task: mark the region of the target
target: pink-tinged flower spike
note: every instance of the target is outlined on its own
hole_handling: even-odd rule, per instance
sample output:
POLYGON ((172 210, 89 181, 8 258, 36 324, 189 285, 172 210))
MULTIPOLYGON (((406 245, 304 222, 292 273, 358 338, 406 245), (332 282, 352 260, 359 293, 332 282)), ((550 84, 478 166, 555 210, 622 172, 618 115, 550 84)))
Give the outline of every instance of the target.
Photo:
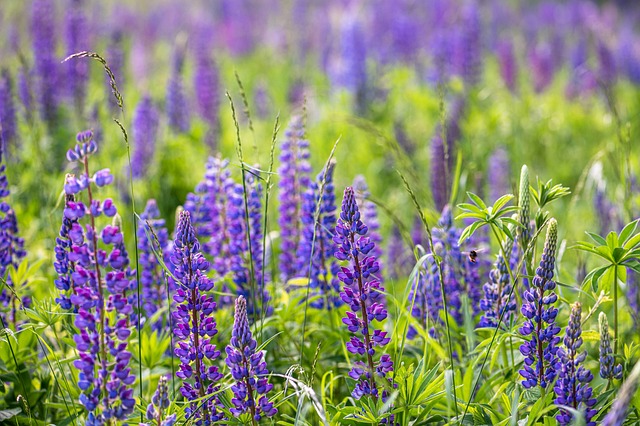
POLYGON ((257 343, 252 336, 247 316, 246 301, 242 295, 236 299, 234 322, 230 344, 226 348, 227 357, 226 362, 236 383, 231 388, 234 394, 232 401, 234 407, 230 410, 235 417, 239 417, 246 413, 250 413, 253 425, 264 417, 273 417, 278 411, 269 400, 267 394, 274 386, 268 383, 268 372, 263 351, 256 351, 257 343))
POLYGON ((95 190, 111 183, 113 179, 107 168, 90 175, 89 170, 89 157, 98 150, 91 131, 78 133, 76 146, 67 152, 68 161, 81 163, 80 176, 67 175, 64 187, 68 201, 75 195, 77 202, 67 202, 65 217, 69 219, 66 235, 71 244, 67 260, 74 265, 69 286, 74 290, 69 299, 76 309, 75 324, 79 331, 73 338, 80 356, 73 365, 80 371, 78 385, 81 391, 80 401, 89 413, 86 425, 100 425, 118 420, 125 420, 133 411, 135 403, 131 386, 135 380, 128 365, 132 355, 126 348, 130 334, 130 319, 134 312, 128 301, 127 292, 131 285, 132 274, 124 245, 124 240, 116 214, 116 208, 110 198, 102 202, 94 198, 95 190), (99 229, 96 224, 101 216, 113 217, 112 224, 99 229), (78 201, 82 194, 86 194, 87 202, 78 201))
POLYGON ((174 333, 178 340, 174 352, 181 362, 176 376, 182 380, 181 393, 189 401, 193 401, 186 410, 188 419, 195 419, 198 426, 225 419, 219 408, 219 401, 215 396, 202 401, 205 396, 216 392, 219 388, 218 383, 222 376, 214 362, 219 357, 220 353, 210 339, 217 335, 217 325, 213 316, 217 305, 209 294, 213 288, 213 282, 205 275, 210 265, 200 252, 200 246, 191 223, 191 217, 189 211, 182 211, 179 218, 171 261, 175 268, 173 274, 176 280, 177 289, 173 295, 177 306, 174 312, 174 333))
POLYGON ((350 308, 343 321, 353 336, 346 345, 349 352, 363 357, 364 361, 356 361, 349 375, 356 383, 351 395, 358 400, 366 395, 376 399, 381 397, 384 401, 388 395, 387 391, 379 388, 377 377, 391 381, 387 374, 394 370, 390 355, 383 354, 376 360, 376 347, 384 347, 390 340, 384 330, 373 328, 373 321, 382 322, 387 316, 387 311, 381 301, 384 289, 376 277, 379 268, 377 260, 370 255, 375 245, 367 236, 368 228, 362 221, 353 188, 347 187, 344 192, 341 212, 335 230, 334 241, 338 246, 335 256, 339 261, 348 262, 348 266, 343 266, 338 274, 339 279, 345 284, 340 296, 350 308))
POLYGON ((587 426, 593 426, 597 424, 591 419, 598 411, 593 408, 597 401, 593 394, 593 390, 590 385, 593 375, 589 370, 584 368, 582 364, 586 358, 587 352, 579 352, 583 342, 581 324, 581 304, 577 302, 572 305, 572 309, 564 340, 564 347, 558 350, 561 367, 554 390, 556 394, 555 404, 561 407, 556 419, 560 425, 568 425, 572 423, 573 417, 572 413, 561 408, 566 406, 582 412, 587 426))

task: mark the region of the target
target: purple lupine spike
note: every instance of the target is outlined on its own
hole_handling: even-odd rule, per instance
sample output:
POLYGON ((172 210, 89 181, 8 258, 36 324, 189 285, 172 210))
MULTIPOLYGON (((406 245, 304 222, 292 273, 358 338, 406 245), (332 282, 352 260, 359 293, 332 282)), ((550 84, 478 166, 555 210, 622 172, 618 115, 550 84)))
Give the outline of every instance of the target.
POLYGON ((55 121, 57 110, 57 94, 58 80, 57 76, 58 62, 55 56, 56 47, 55 14, 54 2, 51 0, 35 0, 32 4, 31 16, 32 44, 34 55, 34 68, 36 80, 36 91, 40 109, 41 115, 46 122, 51 123, 55 121))
MULTIPOLYGON (((55 300, 64 310, 70 310, 73 306, 69 296, 76 293, 73 283, 72 277, 75 270, 75 264, 68 258, 72 251, 72 243, 70 233, 74 226, 85 214, 85 207, 80 203, 76 203, 74 194, 70 194, 66 196, 65 208, 63 213, 62 222, 58 237, 56 239, 54 268, 58 276, 54 281, 55 286, 60 292, 60 296, 55 300)), ((67 179, 73 176, 70 174, 67 179)))
POLYGON ((638 388, 640 377, 640 363, 636 362, 636 364, 626 380, 622 385, 618 393, 615 397, 614 401, 609 411, 600 424, 602 426, 623 426, 628 417, 627 414, 631 405, 638 388))
POLYGON ((394 225, 391 231, 387 249, 387 259, 389 274, 389 278, 393 280, 398 280, 399 278, 408 276, 415 262, 415 259, 406 242, 403 240, 398 226, 394 225))
POLYGON ((267 394, 274 387, 268 381, 269 372, 262 351, 257 351, 257 342, 253 337, 250 329, 245 298, 241 295, 236 299, 234 321, 231 340, 226 349, 227 358, 226 363, 235 382, 231 388, 235 397, 231 401, 234 406, 231 411, 235 418, 250 412, 252 421, 259 421, 264 417, 273 417, 278 411, 269 400, 267 394))
POLYGON ((449 200, 449 186, 447 176, 447 171, 445 163, 445 148, 442 137, 441 130, 438 128, 431 141, 430 152, 431 150, 430 179, 431 192, 436 209, 442 210, 449 200))
POLYGON ((391 381, 388 375, 393 369, 393 363, 388 354, 383 354, 376 360, 376 347, 384 347, 390 341, 386 332, 374 327, 373 320, 381 322, 388 316, 382 301, 384 289, 376 277, 379 268, 376 258, 370 254, 376 245, 367 237, 368 229, 361 219, 353 188, 347 187, 344 192, 341 212, 335 230, 334 241, 338 247, 334 257, 341 262, 348 262, 338 274, 338 278, 343 282, 344 286, 340 296, 350 309, 342 321, 353 335, 346 346, 350 353, 364 357, 364 362, 360 360, 355 362, 349 374, 356 383, 351 395, 357 400, 366 395, 376 400, 381 397, 384 401, 388 395, 387 389, 379 389, 377 377, 391 381))
POLYGON ((619 65, 620 71, 625 74, 630 81, 635 84, 640 84, 640 50, 637 43, 638 36, 634 33, 633 28, 629 25, 624 25, 619 36, 619 40, 618 45, 616 61, 619 65))
POLYGON ((526 389, 538 386, 544 389, 554 381, 559 367, 557 352, 560 339, 557 335, 560 329, 555 322, 558 311, 553 305, 557 300, 557 296, 554 291, 556 285, 553 280, 557 237, 557 221, 552 218, 549 222, 544 248, 540 264, 533 279, 531 289, 525 290, 521 312, 526 319, 519 331, 523 337, 531 336, 529 340, 525 340, 520 347, 520 351, 525 359, 523 368, 519 371, 523 379, 522 384, 526 389))
POLYGON ((176 280, 176 290, 173 297, 177 307, 173 313, 174 321, 174 334, 178 340, 173 352, 182 361, 176 376, 183 381, 180 390, 185 399, 192 402, 186 410, 187 419, 195 419, 204 424, 225 419, 220 409, 218 398, 214 396, 205 400, 201 400, 207 395, 217 392, 222 375, 215 364, 215 360, 219 357, 220 353, 211 340, 217 333, 217 325, 213 316, 217 305, 209 294, 215 284, 205 275, 210 265, 200 252, 200 247, 188 211, 181 211, 178 222, 171 261, 175 268, 173 274, 176 280))
POLYGON ((378 260, 380 270, 377 275, 381 282, 383 282, 382 276, 383 266, 380 260, 383 255, 381 248, 382 238, 380 234, 380 225, 378 219, 377 206, 372 201, 368 200, 370 194, 366 179, 361 175, 357 175, 354 179, 353 184, 353 188, 362 218, 363 222, 366 223, 369 231, 369 238, 376 246, 370 254, 378 260))
POLYGON ((132 174, 134 178, 140 178, 146 175, 147 171, 152 160, 156 145, 159 121, 158 113, 150 97, 146 95, 137 106, 134 115, 132 127, 132 136, 134 144, 134 151, 132 161, 132 174))
POLYGON ((470 86, 475 86, 481 80, 482 62, 482 41, 481 26, 482 26, 479 7, 476 1, 472 0, 462 9, 461 24, 461 48, 463 49, 461 57, 461 74, 466 84, 470 86))
POLYGON ((190 118, 187 100, 185 94, 182 73, 182 65, 184 60, 182 51, 177 50, 174 54, 174 59, 171 71, 171 75, 167 85, 166 102, 166 113, 168 117, 168 122, 171 129, 177 133, 185 133, 189 130, 190 124, 190 118))
POLYGON ((248 312, 253 316, 263 311, 268 315, 272 308, 268 306, 269 296, 262 278, 262 213, 261 209, 262 187, 257 178, 251 173, 246 173, 246 185, 247 190, 246 199, 247 203, 245 208, 245 196, 243 186, 239 184, 232 186, 228 195, 229 205, 227 213, 229 220, 228 224, 230 237, 229 248, 232 276, 238 294, 244 296, 248 302, 248 312))
POLYGON ((508 39, 500 40, 500 42, 497 47, 497 56, 500 69, 500 73, 504 83, 508 90, 512 92, 516 92, 516 87, 518 72, 517 59, 516 61, 515 52, 512 41, 508 39))
MULTIPOLYGON (((108 168, 91 175, 83 171, 80 176, 67 175, 64 188, 67 199, 86 193, 87 202, 77 201, 73 204, 67 203, 65 215, 78 220, 71 224, 66 236, 72 241, 67 260, 74 264, 70 287, 74 289, 70 299, 77 313, 74 323, 79 332, 73 336, 80 356, 73 364, 80 371, 78 385, 81 391, 80 402, 88 410, 87 424, 103 424, 111 419, 124 420, 133 412, 135 401, 131 386, 135 380, 128 365, 132 355, 127 349, 127 341, 131 333, 129 321, 134 312, 128 301, 127 294, 133 273, 129 267, 129 262, 124 245, 124 237, 118 225, 117 210, 110 198, 102 202, 94 198, 95 190, 112 182, 108 168), (94 228, 94 224, 101 216, 114 217, 113 225, 107 225, 102 229, 94 228)), ((78 133, 75 147, 67 152, 69 162, 80 162, 87 171, 89 157, 97 151, 97 145, 93 139, 92 131, 78 133)))
POLYGON ((22 301, 16 297, 16 291, 19 291, 18 286, 22 286, 24 283, 14 283, 11 278, 7 273, 8 268, 12 267, 17 269, 22 259, 26 256, 26 252, 24 248, 24 240, 19 237, 19 231, 15 213, 6 199, 10 194, 8 187, 8 181, 6 175, 6 167, 3 160, 3 142, 0 134, 0 277, 5 277, 6 285, 2 286, 0 293, 0 315, 6 325, 11 324, 14 331, 17 330, 17 311, 20 305, 28 307, 29 298, 22 298, 22 301))
POLYGON ((0 136, 4 145, 2 148, 6 154, 9 151, 9 147, 14 145, 16 141, 17 129, 16 117, 13 88, 13 82, 8 70, 3 69, 0 75, 0 130, 1 134, 0 136))
POLYGON ((595 426, 596 422, 591 420, 598 411, 593 408, 597 401, 593 394, 590 383, 594 375, 582 365, 587 356, 587 352, 579 352, 583 343, 581 321, 581 304, 577 302, 572 305, 570 318, 563 341, 565 347, 557 349, 561 367, 558 373, 558 377, 554 389, 556 396, 554 403, 560 407, 560 411, 556 416, 559 425, 568 425, 572 423, 573 417, 572 413, 562 408, 564 406, 583 412, 585 421, 587 426, 595 426))
POLYGON ((364 100, 367 82, 367 55, 364 30, 361 21, 353 14, 346 13, 340 23, 339 35, 340 33, 339 54, 334 57, 335 62, 333 66, 333 82, 336 87, 344 88, 354 95, 359 107, 364 100))
MULTIPOLYGON (((158 386, 152 398, 152 402, 147 407, 146 416, 147 420, 154 421, 157 426, 174 426, 176 419, 176 413, 165 417, 165 411, 170 407, 170 402, 167 382, 168 382, 167 376, 161 376, 158 382, 158 386)), ((149 426, 148 422, 147 424, 141 424, 141 426, 149 426)))
POLYGON ((320 173, 303 196, 301 215, 301 221, 303 226, 297 253, 298 271, 297 275, 304 277, 309 277, 310 295, 312 299, 310 306, 320 309, 325 308, 330 309, 341 305, 341 300, 339 296, 340 286, 337 276, 339 269, 337 262, 332 258, 336 248, 333 239, 333 233, 336 223, 336 207, 333 177, 335 162, 331 161, 320 173))
POLYGON ((623 371, 621 364, 615 364, 615 358, 611 347, 610 340, 609 325, 607 317, 605 313, 601 312, 599 316, 600 341, 599 350, 600 372, 600 376, 604 379, 610 380, 615 379, 621 379, 623 371))
MULTIPOLYGON (((138 223, 138 240, 140 275, 141 292, 144 322, 151 320, 158 310, 168 303, 167 284, 164 271, 155 254, 168 254, 169 235, 164 221, 161 217, 155 200, 151 199, 147 203, 138 223)), ((160 331, 169 325, 163 323, 163 318, 158 318, 151 326, 152 330, 160 331)), ((164 260, 165 264, 169 264, 168 256, 164 260)))
POLYGON ((301 232, 301 223, 303 196, 312 184, 309 176, 311 169, 309 162, 309 142, 305 138, 303 121, 301 116, 293 116, 285 133, 285 136, 281 150, 278 172, 280 179, 278 186, 279 211, 280 215, 278 221, 280 228, 281 250, 279 258, 279 268, 281 272, 281 281, 286 282, 300 272, 296 267, 295 251, 299 248, 301 232))
POLYGON ((545 42, 540 42, 531 48, 529 55, 529 66, 531 67, 534 89, 536 93, 541 93, 550 85, 554 77, 554 66, 551 46, 545 42))
MULTIPOLYGON (((119 90, 122 92, 125 80, 125 55, 123 45, 123 34, 119 31, 114 31, 111 35, 109 43, 107 47, 106 58, 108 64, 115 78, 116 83, 119 90)), ((106 78, 107 96, 111 110, 115 112, 118 107, 117 102, 115 98, 112 94, 112 89, 108 75, 106 78)))
POLYGON ((18 75, 17 88, 18 96, 22 104, 25 116, 28 122, 33 122, 33 89, 32 91, 33 73, 24 63, 20 68, 18 75))
POLYGON ((617 75, 617 68, 614 55, 610 48, 604 41, 600 40, 597 44, 597 54, 599 62, 598 78, 601 83, 605 85, 610 85, 614 83, 617 75))
POLYGON ((504 195, 509 193, 511 189, 510 180, 510 163, 507 151, 504 147, 500 146, 495 149, 489 158, 487 167, 488 173, 489 192, 490 200, 494 201, 504 195))
POLYGON ((219 120, 219 103, 220 101, 219 74, 217 66, 205 51, 198 49, 195 56, 194 85, 194 91, 196 95, 196 101, 197 111, 200 117, 209 127, 209 133, 206 139, 207 143, 212 150, 216 147, 215 136, 218 132, 219 120))
MULTIPOLYGON (((502 315, 502 324, 508 324, 515 313, 516 307, 515 295, 511 295, 511 300, 509 297, 512 287, 511 279, 509 274, 504 256, 500 253, 497 257, 494 267, 489 274, 489 281, 483 287, 484 293, 484 297, 480 302, 480 308, 484 312, 477 327, 496 327, 502 315)), ((517 260, 513 254, 517 255, 517 248, 510 239, 505 246, 505 252, 510 256, 509 263, 509 268, 513 269, 517 263, 517 260), (514 246, 516 250, 514 254, 514 246)))
MULTIPOLYGON (((66 10, 65 33, 66 51, 68 55, 83 51, 91 50, 90 36, 91 36, 84 10, 84 0, 69 0, 66 10)), ((89 62, 85 60, 71 60, 66 63, 66 83, 68 95, 74 100, 76 111, 82 114, 84 106, 87 88, 89 73, 89 62)))

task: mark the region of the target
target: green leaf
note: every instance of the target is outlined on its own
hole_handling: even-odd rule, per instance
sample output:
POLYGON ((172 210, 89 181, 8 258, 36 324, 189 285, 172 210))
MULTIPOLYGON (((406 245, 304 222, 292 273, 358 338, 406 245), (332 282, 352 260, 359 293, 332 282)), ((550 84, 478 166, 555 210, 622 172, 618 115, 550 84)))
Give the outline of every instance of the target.
POLYGON ((494 212, 498 211, 504 207, 508 202, 514 198, 514 194, 508 194, 501 196, 499 199, 494 202, 493 206, 493 210, 494 212))
POLYGON ((619 242, 620 240, 623 246, 627 241, 635 232, 637 228, 639 220, 634 220, 625 226, 619 235, 619 242))
POLYGON ((599 245, 605 245, 607 244, 605 239, 599 235, 594 233, 588 232, 587 230, 586 234, 599 245))
POLYGON ((486 204, 484 202, 480 197, 475 194, 471 192, 467 192, 467 194, 475 204, 481 208, 481 209, 486 210, 487 208, 486 204))

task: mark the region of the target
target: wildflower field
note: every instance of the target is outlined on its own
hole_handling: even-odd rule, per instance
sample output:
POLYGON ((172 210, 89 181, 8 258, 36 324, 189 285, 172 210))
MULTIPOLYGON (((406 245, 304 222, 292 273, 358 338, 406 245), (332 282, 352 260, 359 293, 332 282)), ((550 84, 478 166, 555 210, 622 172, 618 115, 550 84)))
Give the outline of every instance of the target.
POLYGON ((382 0, 113 0, 2 0, 0 8, 0 425, 573 425, 640 425, 640 418, 640 93, 640 5, 632 1, 382 0))

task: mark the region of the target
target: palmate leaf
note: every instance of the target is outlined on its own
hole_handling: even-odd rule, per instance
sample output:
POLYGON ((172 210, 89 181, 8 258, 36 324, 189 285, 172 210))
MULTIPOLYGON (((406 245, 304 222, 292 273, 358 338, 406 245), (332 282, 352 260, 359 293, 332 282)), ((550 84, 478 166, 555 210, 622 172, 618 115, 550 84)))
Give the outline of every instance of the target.
POLYGON ((619 240, 624 247, 627 242, 634 235, 638 226, 638 224, 639 220, 634 220, 625 226, 619 235, 619 240))

